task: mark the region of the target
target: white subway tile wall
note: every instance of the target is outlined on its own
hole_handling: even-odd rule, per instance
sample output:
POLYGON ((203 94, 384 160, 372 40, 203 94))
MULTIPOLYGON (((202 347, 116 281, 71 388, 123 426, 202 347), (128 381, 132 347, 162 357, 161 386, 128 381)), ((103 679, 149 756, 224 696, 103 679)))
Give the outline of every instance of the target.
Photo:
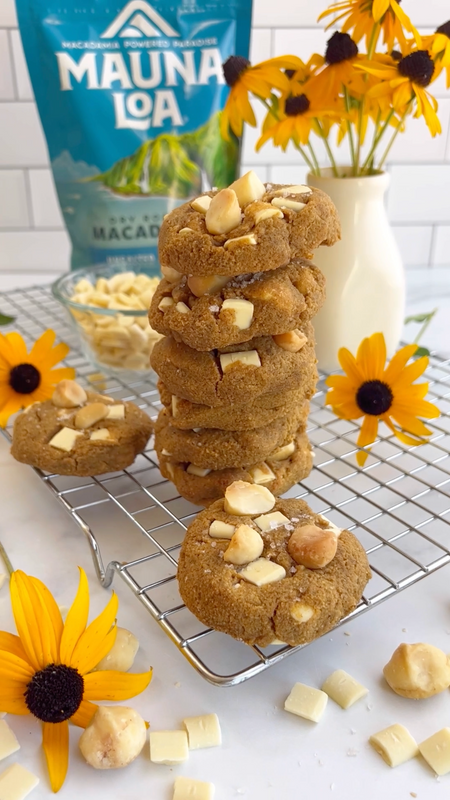
MULTIPOLYGON (((0 285, 24 285, 35 280, 48 280, 68 267, 70 246, 57 200, 45 142, 35 104, 17 24, 14 0, 0 0, 0 285)), ((450 266, 450 94, 445 87, 445 79, 442 75, 433 88, 439 100, 443 135, 432 140, 422 120, 410 120, 406 133, 400 136, 391 152, 388 168, 393 179, 388 199, 388 212, 406 265, 411 267, 424 266, 450 266)), ((254 9, 251 60, 255 62, 289 52, 306 58, 315 50, 322 52, 329 35, 317 21, 318 14, 326 7, 326 0, 309 0, 305 2, 274 2, 270 0, 254 0, 254 9)), ((267 144, 257 154, 254 149, 259 134, 251 129, 245 136, 242 153, 243 171, 254 167, 263 180, 282 182, 303 182, 307 171, 298 153, 291 147, 284 153, 267 144)), ((449 0, 408 0, 408 13, 424 33, 431 32, 450 17, 449 0)), ((337 156, 341 164, 348 161, 348 151, 343 147, 337 156)))

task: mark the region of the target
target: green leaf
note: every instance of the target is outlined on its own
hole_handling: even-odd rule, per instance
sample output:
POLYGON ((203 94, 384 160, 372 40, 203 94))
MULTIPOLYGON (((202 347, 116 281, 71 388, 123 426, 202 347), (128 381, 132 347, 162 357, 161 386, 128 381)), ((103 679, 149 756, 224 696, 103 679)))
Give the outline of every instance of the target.
POLYGON ((432 320, 437 311, 435 308, 432 312, 420 314, 409 316, 405 319, 404 324, 408 324, 412 322, 421 323, 427 322, 432 320))
POLYGON ((414 358, 416 358, 424 356, 430 356, 430 352, 427 348, 423 347, 419 347, 414 354, 414 358))
POLYGON ((13 317, 0 313, 0 326, 5 325, 11 324, 15 321, 15 317, 13 317))

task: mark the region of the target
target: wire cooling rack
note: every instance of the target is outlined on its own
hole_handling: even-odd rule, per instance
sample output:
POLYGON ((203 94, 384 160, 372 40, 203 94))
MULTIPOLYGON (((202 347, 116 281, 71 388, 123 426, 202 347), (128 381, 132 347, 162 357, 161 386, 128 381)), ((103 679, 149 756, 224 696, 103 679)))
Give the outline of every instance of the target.
MULTIPOLYGON (((303 498, 315 512, 326 514, 336 525, 355 532, 367 551, 373 575, 356 610, 350 616, 356 616, 450 562, 450 361, 433 355, 427 373, 432 401, 439 406, 443 416, 429 425, 433 432, 429 443, 413 449, 395 440, 384 425, 363 470, 356 467, 355 454, 359 426, 337 418, 323 405, 325 390, 323 376, 311 405, 308 434, 315 451, 314 468, 309 477, 291 489, 285 496, 303 498)), ((34 470, 81 528, 88 541, 99 580, 107 588, 117 572, 181 652, 206 680, 219 686, 239 684, 302 648, 285 646, 251 647, 204 627, 184 606, 178 592, 176 576, 178 554, 185 531, 199 509, 179 496, 174 486, 161 477, 151 439, 147 449, 127 470, 91 478, 66 477, 34 470)), ((14 324, 29 344, 49 326, 72 348, 66 363, 76 369, 79 380, 116 398, 135 402, 154 419, 162 406, 152 377, 125 383, 114 377, 95 384, 93 370, 82 354, 65 314, 46 286, 0 294, 2 312, 16 317, 14 324)), ((11 437, 11 426, 4 433, 11 437)))

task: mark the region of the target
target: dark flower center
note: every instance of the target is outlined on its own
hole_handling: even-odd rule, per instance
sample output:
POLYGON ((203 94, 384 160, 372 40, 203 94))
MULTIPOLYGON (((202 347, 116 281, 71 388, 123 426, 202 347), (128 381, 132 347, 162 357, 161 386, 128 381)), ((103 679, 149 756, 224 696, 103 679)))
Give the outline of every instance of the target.
POLYGON ((391 51, 391 56, 393 59, 394 60, 398 62, 402 60, 403 57, 401 52, 395 49, 391 51))
POLYGON ((9 384, 13 390, 20 394, 29 394, 39 387, 41 380, 40 374, 37 368, 30 364, 24 363, 16 366, 11 369, 9 379, 9 384))
POLYGON ((448 21, 437 28, 436 33, 440 33, 446 35, 450 40, 450 20, 448 21))
POLYGON ((408 78, 412 81, 420 86, 424 87, 429 85, 433 76, 435 67, 432 59, 426 50, 419 50, 408 55, 400 60, 398 65, 398 69, 401 75, 408 78))
POLYGON ((291 69, 285 69, 284 71, 286 76, 290 79, 293 77, 296 71, 297 70, 291 69))
POLYGON ((228 86, 233 87, 240 77, 250 65, 250 61, 244 57, 238 56, 230 56, 222 66, 225 79, 228 86))
POLYGON ((31 713, 43 722, 58 723, 68 719, 73 716, 80 706, 83 697, 84 687, 84 682, 82 677, 76 669, 63 665, 50 664, 36 673, 28 684, 24 695, 26 704, 31 713))
POLYGON ((310 105, 310 101, 305 94, 301 94, 301 95, 293 97, 289 97, 286 101, 285 106, 285 112, 287 116, 295 116, 300 115, 304 113, 309 109, 310 105))
POLYGON ((356 397, 357 404, 363 413, 375 416, 380 416, 389 410, 393 401, 393 395, 389 386, 381 381, 377 380, 372 380, 363 383, 358 390, 356 397))
POLYGON ((335 32, 328 42, 325 55, 325 59, 328 64, 336 64, 355 57, 358 53, 358 47, 348 33, 335 32))

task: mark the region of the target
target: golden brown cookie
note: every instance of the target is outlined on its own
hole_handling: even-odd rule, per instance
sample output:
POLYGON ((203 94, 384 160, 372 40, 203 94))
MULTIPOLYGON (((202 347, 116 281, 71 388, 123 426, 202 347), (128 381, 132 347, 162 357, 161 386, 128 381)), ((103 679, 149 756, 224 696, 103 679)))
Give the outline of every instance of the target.
POLYGON ((266 461, 248 468, 235 468, 209 472, 205 475, 197 475, 187 469, 192 470, 193 466, 186 463, 178 463, 164 454, 156 448, 162 475, 173 482, 180 494, 186 499, 199 506, 206 506, 223 496, 226 489, 230 484, 237 480, 253 482, 253 476, 260 480, 262 476, 267 482, 263 484, 275 495, 283 494, 296 483, 308 476, 312 468, 313 455, 307 435, 303 433, 296 433, 293 442, 295 446, 291 455, 281 460, 273 460, 269 457, 266 461), (267 468, 274 474, 272 479, 267 468))
MULTIPOLYGON (((243 503, 239 514, 227 512, 227 497, 237 493, 235 483, 226 490, 225 500, 218 500, 200 513, 187 530, 178 561, 178 578, 180 594, 187 607, 203 624, 250 644, 266 647, 275 639, 294 646, 307 643, 326 633, 357 606, 371 573, 365 552, 357 538, 346 530, 341 532, 311 510, 303 500, 286 500, 254 497, 247 504, 249 511, 245 513, 243 503), (322 568, 309 568, 289 555, 291 537, 304 534, 309 536, 310 556, 318 556, 322 544, 333 545, 328 556, 332 559, 322 568), (225 523, 229 528, 224 531, 229 538, 217 538, 217 532, 209 527, 214 522, 225 523), (278 527, 269 527, 272 512, 284 515, 278 527)), ((241 499, 244 492, 238 482, 241 499)), ((276 518, 272 518, 272 525, 277 525, 276 518)))
POLYGON ((151 365, 172 394, 195 403, 216 407, 232 404, 241 405, 245 402, 252 403, 260 396, 268 392, 278 393, 292 389, 302 390, 306 399, 310 398, 314 391, 317 379, 316 360, 314 348, 314 335, 312 325, 308 322, 302 330, 307 340, 298 352, 291 352, 278 345, 271 336, 259 337, 247 342, 208 352, 197 351, 168 337, 156 342, 151 355, 151 365))
MULTIPOLYGON (((168 214, 162 224, 159 236, 159 255, 160 263, 171 267, 183 274, 200 276, 213 275, 231 276, 271 270, 287 264, 294 258, 311 258, 313 251, 320 245, 333 245, 340 237, 340 226, 335 207, 328 195, 318 189, 304 186, 286 186, 278 184, 266 184, 264 193, 255 201, 241 203, 242 214, 234 218, 235 224, 224 233, 212 233, 219 228, 208 224, 208 214, 198 209, 198 199, 181 205, 168 214)), ((217 192, 210 192, 202 196, 214 198, 217 192)))
POLYGON ((279 447, 291 441, 298 430, 305 431, 308 409, 307 404, 303 404, 291 410, 290 416, 278 418, 271 425, 238 431, 225 431, 218 428, 197 428, 193 430, 181 430, 172 426, 172 416, 169 409, 162 409, 155 424, 155 449, 170 455, 177 462, 190 462, 203 469, 218 470, 251 465, 263 460, 279 447))
POLYGON ((229 279, 226 284, 221 286, 222 281, 211 278, 183 277, 175 284, 163 278, 155 294, 149 312, 149 318, 152 328, 198 350, 210 350, 249 340, 257 336, 283 333, 302 326, 318 312, 325 300, 325 281, 321 272, 308 261, 299 259, 286 266, 267 272, 249 273, 229 279))
POLYGON ((116 400, 90 391, 86 392, 80 387, 81 392, 78 397, 70 385, 67 395, 58 390, 63 384, 79 386, 72 381, 64 381, 55 388, 56 405, 53 399, 34 404, 16 418, 14 425, 11 453, 16 460, 43 470, 64 475, 88 476, 121 470, 132 464, 137 454, 143 450, 153 430, 153 425, 148 415, 133 403, 116 400))

